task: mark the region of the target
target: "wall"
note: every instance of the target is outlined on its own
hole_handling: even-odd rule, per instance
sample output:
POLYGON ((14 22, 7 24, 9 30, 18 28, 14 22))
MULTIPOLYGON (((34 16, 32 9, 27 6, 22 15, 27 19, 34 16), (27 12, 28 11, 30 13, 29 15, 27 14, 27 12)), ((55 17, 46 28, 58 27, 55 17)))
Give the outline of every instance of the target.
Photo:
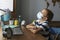
MULTIPOLYGON (((21 0, 17 1, 18 5, 17 3, 18 6, 17 9, 18 9, 17 13, 18 12, 17 14, 21 14, 28 23, 29 23, 33 20, 36 19, 36 15, 38 11, 42 10, 42 9, 47 7, 45 6, 47 6, 45 1, 43 0, 21 0)), ((54 16, 53 21, 60 21, 60 15, 59 17, 60 13, 60 9, 58 4, 57 2, 55 7, 54 8, 51 2, 51 0, 48 0, 48 1, 50 4, 49 8, 52 12, 53 10, 54 16)))
MULTIPOLYGON (((32 18, 36 18, 36 15, 38 11, 42 10, 42 9, 47 7, 46 2, 43 0, 30 0, 30 8, 31 12, 30 10, 31 14, 29 14, 34 17, 32 18), (35 16, 33 16, 33 15, 34 15, 35 16)), ((51 0, 48 0, 48 1, 50 4, 49 8, 47 9, 49 9, 54 13, 54 17, 53 20, 56 21, 60 21, 60 16, 59 18, 60 13, 60 9, 58 4, 57 2, 55 7, 53 7, 51 0)), ((31 16, 30 18, 32 19, 31 16)))
POLYGON ((36 16, 37 12, 41 10, 41 9, 46 7, 46 5, 44 1, 42 0, 30 0, 30 11, 29 18, 31 21, 30 22, 35 19, 37 19, 36 16), (43 5, 42 6, 42 4, 43 4, 43 5))
POLYGON ((17 16, 20 15, 21 15, 24 20, 26 20, 27 24, 29 20, 29 0, 16 0, 16 10, 17 8, 16 12, 17 16))

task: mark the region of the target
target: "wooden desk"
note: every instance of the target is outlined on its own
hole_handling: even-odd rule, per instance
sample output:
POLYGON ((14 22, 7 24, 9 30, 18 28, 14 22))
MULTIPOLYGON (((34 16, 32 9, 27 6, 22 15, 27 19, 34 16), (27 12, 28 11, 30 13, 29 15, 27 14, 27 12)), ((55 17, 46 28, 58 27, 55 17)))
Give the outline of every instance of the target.
POLYGON ((22 31, 25 33, 23 35, 15 36, 13 36, 12 40, 45 40, 47 39, 39 34, 34 34, 32 33, 23 26, 22 27, 22 31))

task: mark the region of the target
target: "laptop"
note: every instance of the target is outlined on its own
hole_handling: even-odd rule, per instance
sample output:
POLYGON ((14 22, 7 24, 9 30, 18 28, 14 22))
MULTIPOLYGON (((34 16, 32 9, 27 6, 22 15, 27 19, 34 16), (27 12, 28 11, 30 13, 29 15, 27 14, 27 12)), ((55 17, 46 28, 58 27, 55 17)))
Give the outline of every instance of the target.
MULTIPOLYGON (((22 35, 23 33, 21 29, 21 26, 17 26, 15 27, 14 25, 6 25, 5 26, 1 28, 3 28, 3 32, 6 28, 10 28, 8 27, 10 26, 11 30, 12 28, 13 35, 22 35)), ((5 32, 4 31, 4 33, 5 33, 5 32)))
POLYGON ((13 35, 22 35, 23 33, 20 27, 17 27, 12 29, 13 33, 13 35))

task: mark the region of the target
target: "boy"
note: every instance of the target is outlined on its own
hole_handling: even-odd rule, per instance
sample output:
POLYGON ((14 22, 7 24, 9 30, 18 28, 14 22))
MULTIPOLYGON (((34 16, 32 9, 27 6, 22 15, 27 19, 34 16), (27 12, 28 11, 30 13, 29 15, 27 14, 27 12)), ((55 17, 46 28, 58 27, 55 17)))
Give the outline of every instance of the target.
POLYGON ((32 23, 26 26, 27 29, 31 31, 31 32, 35 34, 36 33, 39 31, 44 30, 44 31, 48 31, 49 29, 48 21, 49 23, 51 21, 53 17, 53 13, 48 9, 43 9, 42 11, 37 14, 37 16, 38 20, 36 20, 32 23))

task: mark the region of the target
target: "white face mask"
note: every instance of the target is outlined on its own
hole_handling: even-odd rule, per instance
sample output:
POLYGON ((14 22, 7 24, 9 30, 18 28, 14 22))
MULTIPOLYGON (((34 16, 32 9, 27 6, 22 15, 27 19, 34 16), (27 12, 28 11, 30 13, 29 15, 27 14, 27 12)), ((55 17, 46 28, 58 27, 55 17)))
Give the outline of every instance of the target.
POLYGON ((41 12, 38 12, 37 15, 38 20, 42 19, 43 15, 41 12))

